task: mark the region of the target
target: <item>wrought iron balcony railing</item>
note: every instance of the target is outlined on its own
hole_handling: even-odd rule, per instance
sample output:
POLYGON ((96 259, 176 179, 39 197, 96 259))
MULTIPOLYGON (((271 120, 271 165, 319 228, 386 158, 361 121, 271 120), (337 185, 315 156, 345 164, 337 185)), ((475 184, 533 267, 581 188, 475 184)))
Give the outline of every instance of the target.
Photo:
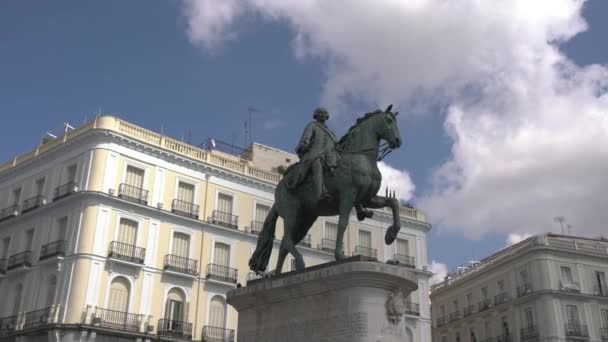
POLYGON ((461 315, 460 311, 456 311, 449 314, 449 318, 450 322, 452 322, 461 319, 461 315))
POLYGON ((494 297, 494 302, 495 306, 497 306, 499 305, 507 302, 509 298, 508 297, 508 293, 506 292, 502 292, 500 293, 494 297))
POLYGON ((144 189, 129 185, 125 183, 119 185, 118 197, 119 197, 129 201, 145 205, 147 205, 148 191, 144 189))
POLYGON ((463 310, 463 316, 466 317, 471 315, 475 313, 475 306, 473 305, 468 305, 470 306, 466 306, 463 310))
POLYGON ((595 285, 593 290, 593 294, 596 296, 604 297, 608 297, 608 286, 603 286, 595 285))
POLYGON ((246 280, 247 280, 247 282, 258 279, 260 279, 263 277, 252 271, 251 271, 249 272, 248 272, 246 280))
POLYGON ((406 309, 405 314, 420 316, 420 304, 411 302, 407 301, 409 302, 406 302, 406 309))
POLYGON ((18 320, 18 316, 16 315, 12 315, 14 316, 9 316, 1 318, 0 319, 0 338, 4 338, 12 336, 16 327, 18 320))
POLYGON ((334 252, 336 248, 336 242, 337 241, 325 238, 323 240, 322 238, 320 249, 324 250, 325 251, 334 252))
POLYGON ((233 329, 228 329, 220 327, 204 326, 203 328, 203 332, 202 336, 203 342, 234 342, 235 338, 235 334, 233 329))
POLYGON ((373 248, 371 248, 364 246, 355 246, 355 255, 359 255, 368 257, 373 258, 377 258, 377 250, 373 248))
POLYGON ((565 333, 567 337, 572 337, 589 338, 589 334, 587 325, 584 325, 576 322, 572 322, 570 323, 566 323, 565 326, 565 333))
POLYGON ((7 270, 10 270, 21 267, 32 267, 32 260, 31 256, 32 252, 30 251, 26 251, 13 255, 9 257, 7 266, 7 270))
POLYGON ((192 203, 179 200, 175 198, 172 202, 172 212, 178 215, 195 219, 199 219, 199 205, 192 203))
POLYGON ((311 235, 309 234, 307 234, 299 243, 298 245, 305 247, 311 248, 311 235))
POLYGON ((22 213, 27 213, 25 212, 31 211, 42 206, 46 204, 46 200, 43 195, 38 195, 31 198, 24 200, 22 208, 22 213))
POLYGON ((262 231, 264 222, 253 220, 255 221, 251 221, 250 226, 250 233, 258 235, 261 231, 262 231))
POLYGON ((603 342, 604 341, 608 341, 608 327, 602 327, 604 328, 600 328, 600 336, 603 342))
POLYGON ((402 265, 408 267, 415 268, 416 264, 415 261, 415 257, 402 254, 394 254, 394 260, 398 261, 400 265, 402 265))
POLYGON ((520 329, 520 341, 523 341, 535 339, 539 336, 537 327, 534 325, 533 325, 520 329))
POLYGON ((53 313, 53 309, 50 307, 43 309, 34 311, 26 312, 25 315, 25 321, 22 329, 32 329, 44 326, 52 323, 53 313))
POLYGON ((19 214, 19 205, 15 204, 13 205, 8 207, 0 210, 0 221, 2 221, 10 218, 15 217, 19 214))
POLYGON ((53 200, 57 200, 65 197, 73 193, 78 191, 78 188, 75 181, 71 181, 56 188, 55 189, 53 199, 53 200))
POLYGON ((164 262, 164 269, 167 270, 191 275, 196 276, 198 275, 198 261, 175 255, 167 254, 169 255, 165 255, 164 262))
POLYGON ((238 216, 216 210, 215 209, 212 213, 211 222, 218 225, 233 229, 238 229, 238 216))
POLYGON ((437 327, 440 327, 446 325, 448 322, 448 320, 446 316, 442 316, 437 319, 437 327))
POLYGON ((560 291, 571 292, 581 292, 581 290, 580 283, 578 282, 567 280, 563 280, 561 281, 560 282, 560 291))
POLYGON ((92 321, 92 325, 117 330, 135 332, 139 332, 141 323, 141 315, 132 313, 113 310, 100 308, 96 308, 92 321))
POLYGON ((491 299, 484 299, 478 303, 478 311, 480 312, 489 309, 491 306, 491 299))
POLYGON ((145 257, 145 249, 117 241, 111 241, 108 256, 112 258, 126 261, 139 264, 143 264, 145 257))
POLYGON ((221 265, 215 264, 207 264, 206 277, 208 279, 213 279, 230 283, 235 283, 236 285, 238 274, 238 270, 236 269, 221 265))
POLYGON ((7 266, 8 260, 7 259, 0 259, 0 274, 4 275, 4 273, 5 275, 7 270, 7 266))
POLYGON ((182 321, 167 319, 160 319, 158 323, 158 335, 168 337, 192 340, 192 323, 182 321))
POLYGON ((528 294, 532 293, 532 289, 530 284, 528 283, 526 283, 522 285, 517 287, 517 294, 518 298, 522 297, 528 294))
POLYGON ((67 245, 68 245, 66 240, 59 240, 42 246, 41 248, 39 260, 42 260, 56 256, 65 256, 67 249, 67 245))

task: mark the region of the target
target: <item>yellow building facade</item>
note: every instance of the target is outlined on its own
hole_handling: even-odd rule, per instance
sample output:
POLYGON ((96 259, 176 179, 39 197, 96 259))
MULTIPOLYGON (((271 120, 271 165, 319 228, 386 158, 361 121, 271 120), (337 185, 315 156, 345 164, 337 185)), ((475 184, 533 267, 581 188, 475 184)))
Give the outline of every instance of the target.
MULTIPOLYGON (((277 170, 297 160, 296 155, 258 144, 239 155, 195 147, 110 116, 100 116, 86 124, 40 145, 36 149, 0 165, 0 336, 0 340, 50 340, 91 341, 98 339, 236 341, 237 312, 225 303, 225 293, 236 286, 245 286, 252 275, 248 270, 248 261, 256 245, 257 235, 274 198, 274 189, 281 176, 277 170)), ((382 261, 395 260, 419 274, 419 290, 412 294, 406 321, 412 340, 430 341, 430 323, 426 239, 430 227, 421 211, 411 207, 401 207, 402 227, 397 243, 384 247, 383 236, 392 219, 389 211, 377 211, 373 218, 359 223, 353 215, 346 234, 346 254, 372 256, 382 261)), ((307 266, 332 261, 337 218, 320 218, 299 247, 307 266)), ((279 219, 275 252, 280 242, 282 227, 279 219)), ((270 267, 274 267, 277 254, 273 252, 270 267)), ((284 271, 294 268, 290 258, 284 271)))

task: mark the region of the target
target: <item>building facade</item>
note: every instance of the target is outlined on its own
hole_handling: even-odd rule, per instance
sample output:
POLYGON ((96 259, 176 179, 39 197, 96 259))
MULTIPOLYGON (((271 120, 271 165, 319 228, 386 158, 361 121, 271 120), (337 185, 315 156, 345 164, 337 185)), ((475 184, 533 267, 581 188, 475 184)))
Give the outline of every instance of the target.
MULTIPOLYGON (((192 146, 110 116, 100 116, 86 124, 40 145, 36 149, 0 165, 0 251, 0 340, 39 340, 92 341, 96 339, 232 341, 236 340, 237 312, 225 302, 225 293, 236 286, 244 286, 253 275, 248 272, 248 260, 254 250, 262 222, 273 202, 274 188, 281 177, 277 170, 297 160, 293 154, 257 144, 241 155, 192 146)), ((409 340, 430 341, 430 310, 428 304, 428 283, 426 235, 430 228, 422 211, 403 206, 400 213, 403 227, 396 242, 387 248, 383 243, 384 231, 391 223, 389 211, 377 211, 374 218, 359 223, 353 216, 345 237, 347 253, 373 256, 382 261, 397 259, 405 267, 409 267, 419 276, 419 290, 412 294, 407 320, 409 340)), ((308 266, 332 261, 337 218, 320 218, 299 247, 308 266)), ((274 266, 282 229, 280 219, 270 268, 274 266)), ((294 267, 291 258, 285 268, 294 267)))
POLYGON ((496 342, 527 341, 608 341, 608 287, 606 281, 608 270, 608 239, 591 239, 551 234, 546 234, 528 238, 493 255, 478 263, 474 263, 446 277, 445 281, 432 287, 431 294, 434 342, 475 342, 479 341, 496 342))

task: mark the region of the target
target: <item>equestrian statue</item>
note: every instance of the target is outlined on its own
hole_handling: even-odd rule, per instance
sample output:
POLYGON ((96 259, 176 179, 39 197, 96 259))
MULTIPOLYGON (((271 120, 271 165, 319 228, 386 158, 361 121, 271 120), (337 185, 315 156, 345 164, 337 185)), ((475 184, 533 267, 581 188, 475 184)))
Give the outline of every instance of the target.
POLYGON ((402 142, 397 121, 398 112, 393 113, 391 104, 385 111, 377 110, 366 114, 357 121, 340 140, 336 141, 335 134, 324 124, 330 114, 323 108, 317 108, 313 115, 314 121, 307 125, 296 149, 300 161, 290 166, 275 189, 275 201, 266 218, 258 238, 256 249, 249 261, 250 269, 259 274, 265 274, 273 247, 277 220, 280 215, 284 222, 284 232, 274 275, 280 274, 286 257, 289 252, 294 257, 296 270, 302 270, 306 267, 303 258, 296 246, 307 234, 313 224, 319 216, 339 216, 335 253, 336 260, 344 258, 344 234, 347 227, 351 211, 355 207, 359 221, 372 217, 373 212, 367 208, 376 209, 390 206, 393 216, 393 224, 387 228, 384 242, 389 245, 395 240, 400 229, 399 202, 394 196, 377 196, 382 177, 376 163, 394 149, 399 148, 402 142))

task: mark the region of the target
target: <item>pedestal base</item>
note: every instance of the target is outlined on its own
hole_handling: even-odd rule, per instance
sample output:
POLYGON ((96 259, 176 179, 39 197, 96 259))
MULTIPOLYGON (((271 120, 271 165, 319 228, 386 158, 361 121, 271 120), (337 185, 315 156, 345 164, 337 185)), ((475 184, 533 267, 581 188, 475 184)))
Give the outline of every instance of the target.
POLYGON ((402 267, 386 264, 359 257, 316 266, 301 272, 290 272, 275 278, 250 281, 247 286, 230 291, 227 296, 227 302, 239 312, 238 333, 238 342, 380 342, 403 342, 406 338, 405 325, 401 322, 401 317, 405 311, 405 297, 418 288, 416 274, 402 267))

